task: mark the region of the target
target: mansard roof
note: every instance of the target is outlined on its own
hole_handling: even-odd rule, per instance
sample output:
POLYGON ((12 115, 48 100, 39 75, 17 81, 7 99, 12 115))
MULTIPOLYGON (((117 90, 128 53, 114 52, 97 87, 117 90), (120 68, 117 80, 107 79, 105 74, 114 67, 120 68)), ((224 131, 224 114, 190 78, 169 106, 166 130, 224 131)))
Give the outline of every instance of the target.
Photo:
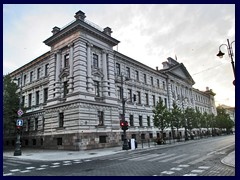
POLYGON ((195 83, 195 82, 188 71, 187 70, 183 63, 180 63, 170 57, 166 59, 169 60, 164 62, 163 63, 163 69, 159 70, 161 72, 165 74, 168 74, 183 80, 184 81, 185 81, 191 85, 194 85, 195 83))

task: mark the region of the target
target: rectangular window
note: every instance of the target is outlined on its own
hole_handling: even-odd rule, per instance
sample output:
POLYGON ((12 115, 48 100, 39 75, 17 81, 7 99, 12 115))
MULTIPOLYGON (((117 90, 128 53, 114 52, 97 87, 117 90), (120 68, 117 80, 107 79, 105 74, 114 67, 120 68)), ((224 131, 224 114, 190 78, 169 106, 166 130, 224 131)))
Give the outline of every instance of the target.
POLYGON ((129 102, 132 102, 132 90, 130 89, 128 89, 128 97, 127 97, 129 102))
POLYGON ((165 91, 165 82, 163 80, 163 88, 165 91))
POLYGON ((21 105, 23 108, 25 105, 25 96, 22 96, 22 100, 21 105))
POLYGON ((57 145, 62 145, 62 138, 57 138, 57 145))
POLYGON ((39 91, 36 91, 36 98, 35 96, 36 101, 36 105, 39 105, 39 91))
POLYGON ((66 54, 64 57, 64 67, 69 67, 69 54, 66 54))
POLYGON ((36 139, 32 139, 32 144, 35 145, 36 145, 36 139))
POLYGON ((130 126, 134 126, 134 117, 135 116, 131 115, 129 117, 130 126))
POLYGON ((45 76, 49 75, 48 74, 49 68, 49 64, 46 64, 45 67, 45 76))
POLYGON ((27 75, 24 75, 24 85, 26 85, 27 75))
POLYGON ((157 79, 157 86, 159 89, 160 86, 159 79, 157 79))
POLYGON ((106 143, 106 137, 108 136, 99 136, 99 143, 106 143))
POLYGON ((67 97, 66 96, 68 93, 68 87, 67 89, 68 85, 67 80, 66 82, 65 80, 64 85, 63 97, 67 97))
POLYGON ((97 54, 93 54, 93 66, 94 68, 98 68, 98 55, 97 54))
POLYGON ((150 127, 150 116, 147 116, 147 126, 150 127))
POLYGON ((45 124, 45 117, 42 117, 42 129, 44 132, 45 124))
POLYGON ((162 99, 159 95, 159 104, 162 100, 162 99))
POLYGON ((148 93, 145 93, 146 103, 146 105, 149 105, 149 102, 148 93))
POLYGON ((38 129, 38 118, 35 118, 35 131, 39 130, 38 129))
POLYGON ((118 86, 117 89, 117 96, 120 101, 122 98, 121 89, 122 91, 121 87, 118 86))
POLYGON ((167 108, 167 98, 164 98, 165 105, 167 108))
POLYGON ((130 78, 130 68, 128 67, 126 67, 126 77, 129 78, 130 78))
POLYGON ((63 127, 64 123, 64 113, 62 112, 63 113, 59 113, 59 127, 63 127))
POLYGON ((20 85, 21 82, 21 79, 19 77, 18 79, 18 85, 20 88, 21 83, 20 85))
POLYGON ((46 103, 48 98, 48 88, 44 88, 44 103, 46 103))
POLYGON ((29 94, 28 97, 28 107, 31 107, 32 105, 32 94, 29 94))
POLYGON ((141 92, 139 91, 137 91, 137 103, 140 104, 141 104, 141 92))
POLYGON ((155 99, 155 95, 152 95, 152 100, 153 104, 151 105, 156 106, 155 99))
POLYGON ((98 111, 98 114, 99 124, 97 125, 102 126, 104 125, 104 112, 102 111, 98 111))
POLYGON ((143 126, 142 117, 143 116, 139 116, 139 126, 142 127, 143 126))
POLYGON ((100 97, 100 91, 99 82, 98 81, 94 81, 94 85, 95 95, 98 97, 100 97))
POLYGON ((116 75, 120 75, 120 64, 118 63, 116 63, 116 75))
POLYGON ((153 86, 154 85, 153 81, 153 77, 151 77, 151 85, 153 86))
POLYGON ((147 77, 145 73, 144 76, 144 83, 147 84, 147 77))
POLYGON ((136 81, 139 81, 139 73, 136 69, 135 73, 136 81))
POLYGON ((32 82, 33 78, 33 71, 31 71, 30 74, 30 82, 32 82))
POLYGON ((40 77, 41 68, 38 68, 37 71, 37 79, 41 78, 40 77))

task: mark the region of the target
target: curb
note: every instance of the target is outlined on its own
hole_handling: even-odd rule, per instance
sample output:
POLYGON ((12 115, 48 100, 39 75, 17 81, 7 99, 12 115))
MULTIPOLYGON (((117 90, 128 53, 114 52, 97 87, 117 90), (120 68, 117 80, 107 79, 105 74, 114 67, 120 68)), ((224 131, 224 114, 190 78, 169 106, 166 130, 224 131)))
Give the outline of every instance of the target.
POLYGON ((234 151, 230 153, 225 157, 221 160, 221 164, 222 163, 228 166, 235 168, 235 151, 234 151))

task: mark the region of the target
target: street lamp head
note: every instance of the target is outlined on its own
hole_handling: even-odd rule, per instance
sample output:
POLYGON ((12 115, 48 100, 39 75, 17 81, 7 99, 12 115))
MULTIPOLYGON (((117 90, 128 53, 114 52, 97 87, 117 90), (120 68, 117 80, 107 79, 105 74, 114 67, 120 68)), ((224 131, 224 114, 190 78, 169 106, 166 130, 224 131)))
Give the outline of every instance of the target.
POLYGON ((14 82, 16 85, 18 82, 18 81, 16 77, 13 77, 15 78, 11 81, 14 82))
POLYGON ((225 53, 221 52, 221 50, 219 50, 219 52, 216 56, 220 57, 218 58, 223 58, 223 57, 225 53))

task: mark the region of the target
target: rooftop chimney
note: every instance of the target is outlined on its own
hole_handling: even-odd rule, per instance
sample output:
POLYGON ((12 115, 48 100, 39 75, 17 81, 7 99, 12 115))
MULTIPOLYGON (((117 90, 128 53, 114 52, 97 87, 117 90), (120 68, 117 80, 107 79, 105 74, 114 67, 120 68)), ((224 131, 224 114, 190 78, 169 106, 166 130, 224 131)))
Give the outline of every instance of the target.
POLYGON ((60 28, 56 26, 52 28, 54 29, 51 31, 53 34, 53 35, 60 31, 60 28))
POLYGON ((85 13, 80 10, 77 12, 76 12, 74 17, 75 17, 77 21, 78 19, 84 21, 85 17, 86 19, 85 13))
POLYGON ((158 66, 156 66, 156 70, 158 71, 158 66))
POLYGON ((108 35, 111 36, 112 31, 111 28, 107 27, 105 28, 104 28, 103 32, 108 35))
POLYGON ((209 87, 206 87, 206 91, 209 91, 209 87))

